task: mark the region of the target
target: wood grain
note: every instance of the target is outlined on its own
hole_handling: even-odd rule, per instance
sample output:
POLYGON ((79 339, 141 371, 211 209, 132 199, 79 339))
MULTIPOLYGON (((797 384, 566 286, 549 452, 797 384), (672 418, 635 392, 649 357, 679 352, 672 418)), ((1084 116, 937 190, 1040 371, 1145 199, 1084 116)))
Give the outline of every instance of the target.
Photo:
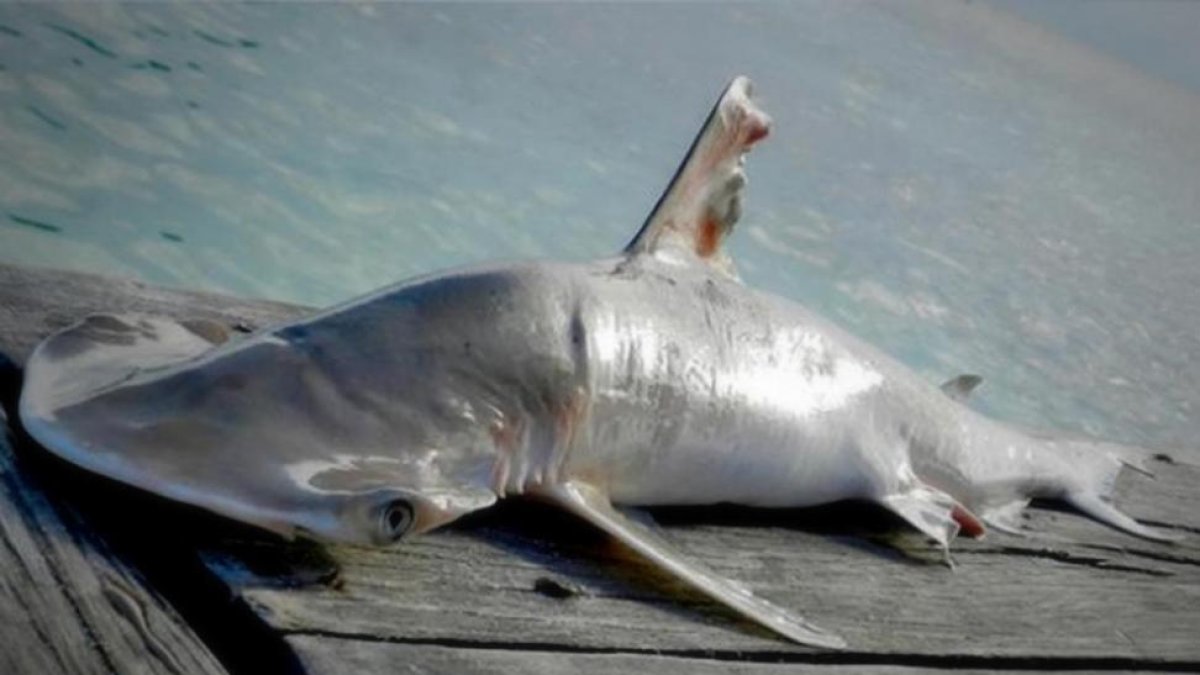
MULTIPOLYGON (((0 673, 221 673, 226 672, 180 616, 132 569, 69 513, 62 513, 49 502, 38 485, 19 469, 8 434, 0 434, 0 657, 0 673)), ((0 411, 0 423, 8 421, 0 411)))
MULTIPOLYGON (((1127 541, 1084 544, 996 536, 986 543, 961 542, 956 569, 902 558, 892 549, 846 534, 812 533, 775 523, 770 525, 688 522, 666 527, 668 535, 685 551, 776 602, 795 608, 849 640, 854 652, 895 657, 897 664, 917 656, 1036 658, 1067 665, 1097 659, 1196 662, 1200 574, 1194 549, 1131 545, 1127 541)), ((559 646, 598 651, 660 652, 728 658, 737 654, 805 661, 808 650, 784 643, 678 587, 600 537, 530 505, 507 509, 476 523, 435 534, 393 549, 330 548, 341 569, 341 584, 297 589, 279 585, 277 577, 258 577, 232 557, 211 555, 210 567, 240 590, 265 620, 287 635, 339 636, 350 640, 489 645, 519 644, 549 649, 559 646), (537 590, 546 577, 577 592, 566 599, 537 590)), ((1051 514, 1038 519, 1066 536, 1087 533, 1071 516, 1051 514)))

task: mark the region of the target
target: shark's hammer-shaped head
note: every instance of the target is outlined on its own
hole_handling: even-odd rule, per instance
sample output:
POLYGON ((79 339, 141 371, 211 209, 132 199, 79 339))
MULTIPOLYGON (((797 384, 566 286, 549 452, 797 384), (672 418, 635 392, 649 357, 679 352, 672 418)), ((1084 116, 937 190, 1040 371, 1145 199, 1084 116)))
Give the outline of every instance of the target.
POLYGON ((236 353, 214 358, 214 343, 227 337, 216 324, 147 317, 92 316, 44 341, 30 360, 21 402, 21 417, 28 431, 40 444, 77 465, 135 486, 291 537, 380 545, 427 531, 494 502, 496 497, 478 477, 487 469, 477 456, 440 450, 424 426, 399 424, 372 426, 363 401, 337 399, 336 384, 298 363, 276 362, 276 374, 269 376, 239 366, 283 352, 265 341, 243 357, 236 353), (346 417, 356 414, 364 420, 347 439, 346 417), (409 453, 386 452, 396 447, 411 447, 409 453))

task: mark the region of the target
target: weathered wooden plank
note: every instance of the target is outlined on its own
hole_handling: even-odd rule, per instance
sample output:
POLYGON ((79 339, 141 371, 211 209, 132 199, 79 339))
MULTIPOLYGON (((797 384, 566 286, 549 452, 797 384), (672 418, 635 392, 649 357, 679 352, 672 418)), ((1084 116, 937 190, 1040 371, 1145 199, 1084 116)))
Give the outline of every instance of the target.
MULTIPOLYGON (((1196 662, 1200 571, 1194 549, 1169 549, 1173 561, 1065 544, 996 536, 989 543, 962 543, 956 571, 934 564, 904 561, 891 551, 851 536, 820 535, 779 526, 689 524, 668 527, 669 535, 686 551, 777 602, 805 611, 810 617, 847 637, 856 652, 895 656, 898 664, 915 655, 1059 659, 1064 663, 1093 659, 1196 662)), ((515 641, 549 650, 557 645, 601 651, 675 651, 712 655, 754 654, 800 655, 804 652, 733 619, 721 609, 670 584, 599 537, 531 507, 510 508, 486 520, 386 550, 331 548, 342 569, 340 586, 280 587, 278 574, 260 578, 232 557, 209 554, 213 569, 235 585, 269 623, 287 634, 316 634, 360 640, 438 641, 496 646, 515 641), (542 591, 547 579, 580 592, 564 600, 542 591)))
MULTIPOLYGON (((783 513, 720 509, 658 512, 671 539, 721 572, 843 634, 854 647, 842 663, 1002 666, 1200 668, 1200 611, 1200 555, 1195 536, 1178 547, 1138 541, 1069 513, 1035 508, 1028 523, 1044 535, 1019 538, 994 533, 984 542, 958 541, 955 572, 935 563, 937 555, 922 544, 912 544, 910 558, 876 542, 885 517, 871 509, 834 509, 783 513), (856 536, 865 518, 868 537, 856 536)), ((363 645, 452 646, 491 654, 502 649, 640 658, 657 651, 689 659, 780 661, 819 665, 810 651, 780 641, 666 580, 578 521, 537 505, 510 505, 397 548, 384 550, 285 544, 237 530, 204 550, 206 564, 318 672, 363 645)), ((0 348, 22 358, 40 336, 91 311, 128 309, 259 324, 298 314, 298 308, 150 288, 136 284, 0 267, 0 348), (41 291, 51 281, 65 290, 48 299, 41 291)), ((1200 472, 1193 465, 1157 463, 1158 481, 1128 475, 1121 480, 1118 502, 1135 515, 1185 532, 1200 533, 1200 472)), ((464 651, 466 670, 485 671, 494 668, 464 651)))
POLYGON ((0 410, 0 673, 224 673, 224 669, 173 609, 130 568, 68 514, 62 514, 49 503, 37 485, 18 469, 9 438, 4 432, 7 420, 0 410))

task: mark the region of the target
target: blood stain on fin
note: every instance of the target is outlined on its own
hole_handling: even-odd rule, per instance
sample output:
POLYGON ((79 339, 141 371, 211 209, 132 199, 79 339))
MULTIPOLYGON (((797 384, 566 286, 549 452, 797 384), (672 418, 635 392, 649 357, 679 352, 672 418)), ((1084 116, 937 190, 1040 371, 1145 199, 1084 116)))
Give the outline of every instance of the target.
POLYGON ((713 108, 674 177, 638 233, 625 249, 626 255, 651 254, 667 249, 691 252, 696 257, 730 276, 735 276, 732 263, 722 248, 722 243, 740 217, 742 194, 746 181, 742 165, 744 153, 769 133, 770 119, 751 99, 751 83, 746 77, 737 77, 725 90, 713 108))
POLYGON ((624 516, 612 506, 607 496, 591 485, 575 481, 570 481, 542 489, 539 494, 544 498, 562 507, 608 533, 684 583, 725 605, 747 618, 801 644, 828 649, 842 649, 847 645, 841 638, 810 623, 794 613, 756 596, 742 586, 722 577, 702 566, 689 560, 649 528, 624 516))
POLYGON ((984 522, 977 516, 961 504, 956 504, 951 511, 951 516, 959 526, 959 533, 972 538, 982 538, 986 533, 986 528, 984 522))

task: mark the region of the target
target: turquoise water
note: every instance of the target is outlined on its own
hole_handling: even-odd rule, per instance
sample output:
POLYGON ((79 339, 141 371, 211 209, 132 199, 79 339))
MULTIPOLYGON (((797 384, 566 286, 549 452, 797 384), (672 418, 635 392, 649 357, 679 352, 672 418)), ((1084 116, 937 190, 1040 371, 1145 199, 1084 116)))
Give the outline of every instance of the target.
POLYGON ((746 280, 815 307, 938 381, 966 371, 985 376, 978 405, 1003 418, 1169 449, 1198 460, 1200 367, 1200 96, 1177 78, 1160 76, 984 4, 806 3, 738 5, 71 5, 0 5, 0 261, 127 275, 163 284, 323 305, 432 269, 496 258, 589 259, 619 250, 641 223, 724 83, 738 73, 750 74, 776 123, 773 136, 752 154, 745 217, 730 245, 746 280))

